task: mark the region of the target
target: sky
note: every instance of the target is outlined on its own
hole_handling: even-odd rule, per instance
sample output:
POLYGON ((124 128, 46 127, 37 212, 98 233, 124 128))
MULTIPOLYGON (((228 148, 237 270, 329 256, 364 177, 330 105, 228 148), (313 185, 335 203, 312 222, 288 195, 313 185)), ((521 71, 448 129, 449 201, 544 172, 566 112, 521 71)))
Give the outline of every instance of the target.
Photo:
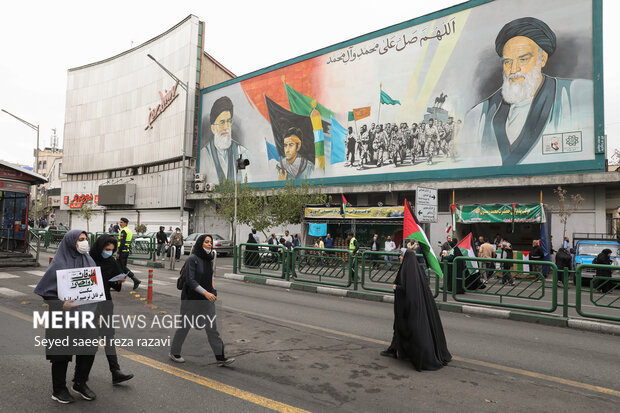
MULTIPOLYGON (((49 146, 53 127, 57 130, 62 148, 67 69, 108 58, 159 35, 192 13, 205 22, 205 51, 238 76, 373 31, 458 4, 463 1, 436 0, 429 2, 417 0, 383 0, 379 2, 364 0, 314 0, 310 3, 287 0, 242 1, 230 0, 221 2, 177 0, 173 2, 150 0, 91 2, 64 0, 60 2, 45 1, 11 2, 4 4, 0 19, 0 38, 2 54, 0 61, 0 107, 40 127, 40 148, 49 146)), ((620 37, 620 26, 612 18, 620 9, 618 0, 603 0, 605 111, 605 121, 609 155, 620 148, 620 72, 617 68, 620 61, 614 45, 620 37)), ((33 165, 34 153, 37 132, 0 111, 0 159, 18 164, 33 165)))

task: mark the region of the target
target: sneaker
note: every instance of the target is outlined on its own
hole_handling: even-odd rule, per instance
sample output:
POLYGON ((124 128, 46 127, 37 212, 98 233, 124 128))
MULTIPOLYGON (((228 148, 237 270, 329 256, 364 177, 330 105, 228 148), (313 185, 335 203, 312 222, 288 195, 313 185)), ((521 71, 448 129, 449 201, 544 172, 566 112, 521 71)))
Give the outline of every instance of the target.
POLYGON ((95 399, 96 398, 96 394, 88 387, 86 383, 83 383, 79 384, 75 382, 72 387, 72 390, 77 393, 85 400, 91 401, 95 399))
POLYGON ((75 398, 71 395, 66 387, 65 386, 62 390, 53 393, 51 398, 56 401, 62 404, 67 404, 75 402, 75 398))
POLYGON ((134 290, 136 290, 139 286, 141 283, 141 281, 136 278, 134 281, 133 291, 134 290))
POLYGON ((125 374, 120 371, 121 370, 116 370, 112 372, 112 381, 113 385, 116 385, 125 381, 129 380, 135 376, 132 374, 125 374))
POLYGON ((183 363, 185 362, 184 358, 180 355, 174 355, 171 353, 169 353, 169 358, 174 361, 178 363, 183 363))
POLYGON ((217 361, 217 363, 218 367, 222 367, 227 366, 233 363, 234 363, 235 359, 233 358, 225 358, 225 357, 217 361))

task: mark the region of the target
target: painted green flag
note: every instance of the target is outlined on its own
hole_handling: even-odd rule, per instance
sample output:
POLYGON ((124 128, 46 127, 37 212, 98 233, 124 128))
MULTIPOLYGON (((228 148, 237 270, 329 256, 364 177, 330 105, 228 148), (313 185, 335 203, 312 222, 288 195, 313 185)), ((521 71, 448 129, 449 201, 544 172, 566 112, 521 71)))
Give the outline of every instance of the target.
MULTIPOLYGON (((291 112, 304 116, 310 116, 313 109, 312 104, 313 99, 295 90, 286 83, 284 83, 288 99, 291 112)), ((316 108, 324 119, 329 119, 333 114, 335 117, 335 113, 317 102, 316 108)))
POLYGON ((401 105, 400 101, 398 100, 392 99, 386 92, 381 89, 380 102, 382 104, 397 105, 395 104, 401 105))

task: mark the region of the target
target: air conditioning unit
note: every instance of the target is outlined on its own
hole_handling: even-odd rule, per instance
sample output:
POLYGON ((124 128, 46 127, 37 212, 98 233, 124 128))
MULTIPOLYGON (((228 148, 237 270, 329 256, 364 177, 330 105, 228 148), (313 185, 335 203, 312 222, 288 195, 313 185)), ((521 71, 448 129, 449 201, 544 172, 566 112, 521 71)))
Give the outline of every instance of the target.
POLYGON ((133 176, 135 173, 135 169, 133 168, 126 168, 125 171, 125 175, 128 176, 133 176))
POLYGON ((195 183, 194 184, 194 192, 205 192, 206 188, 206 184, 203 182, 197 182, 195 183))
POLYGON ((213 192, 215 190, 216 184, 214 183, 206 183, 205 186, 205 191, 208 192, 213 192))
POLYGON ((196 173, 194 175, 194 182, 205 182, 206 178, 206 174, 196 173))

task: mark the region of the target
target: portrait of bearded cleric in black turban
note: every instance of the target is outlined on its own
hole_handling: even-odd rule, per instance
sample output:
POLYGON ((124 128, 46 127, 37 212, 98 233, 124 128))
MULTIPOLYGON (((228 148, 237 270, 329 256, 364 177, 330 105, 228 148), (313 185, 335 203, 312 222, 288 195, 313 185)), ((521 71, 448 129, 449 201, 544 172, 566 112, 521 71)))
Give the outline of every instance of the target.
POLYGON ((545 68, 553 56, 559 41, 554 31, 545 22, 533 17, 522 17, 505 24, 495 38, 494 49, 499 58, 495 67, 489 70, 501 70, 503 83, 493 94, 476 105, 467 113, 464 124, 463 139, 460 143, 459 153, 464 159, 477 160, 479 166, 507 166, 531 163, 568 160, 565 155, 581 150, 582 128, 592 123, 593 111, 592 105, 593 85, 590 79, 569 79, 554 77, 552 73, 545 73, 545 68), (575 147, 570 148, 567 142, 575 147))

